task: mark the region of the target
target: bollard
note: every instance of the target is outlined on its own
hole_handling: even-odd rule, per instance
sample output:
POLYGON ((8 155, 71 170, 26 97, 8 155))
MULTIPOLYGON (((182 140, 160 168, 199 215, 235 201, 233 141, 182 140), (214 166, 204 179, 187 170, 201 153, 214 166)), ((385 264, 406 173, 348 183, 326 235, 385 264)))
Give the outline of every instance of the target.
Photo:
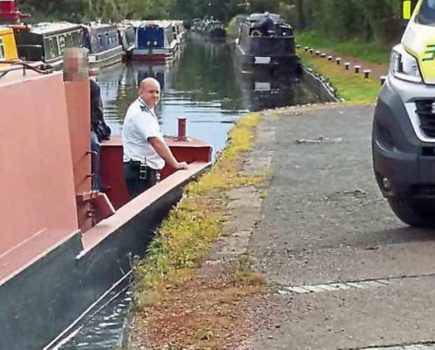
POLYGON ((313 54, 313 50, 314 51, 311 47, 309 50, 310 54, 313 54))
POLYGON ((178 134, 177 139, 180 140, 186 140, 186 118, 178 118, 178 134))
POLYGON ((327 57, 328 61, 332 61, 333 56, 332 58, 332 56, 329 56, 327 57))
POLYGON ((300 45, 298 43, 296 46, 297 49, 300 49, 300 45))
POLYGON ((326 58, 326 54, 325 53, 321 53, 320 56, 322 58, 326 58))
POLYGON ((369 78, 371 71, 370 69, 366 69, 365 71, 364 69, 364 76, 367 80, 369 78))
POLYGON ((320 55, 320 51, 316 51, 315 53, 317 57, 318 56, 320 55))
POLYGON ((305 53, 306 52, 310 49, 306 46, 304 48, 305 53))
POLYGON ((355 73, 359 73, 361 68, 361 66, 359 65, 355 65, 354 67, 354 71, 355 73))
POLYGON ((382 85, 385 83, 387 76, 383 75, 382 76, 381 75, 379 79, 380 79, 381 86, 382 85))
POLYGON ((350 66, 350 62, 346 62, 345 65, 345 69, 348 70, 349 70, 350 66))
POLYGON ((341 64, 341 59, 342 58, 338 57, 336 59, 336 64, 339 65, 341 64))

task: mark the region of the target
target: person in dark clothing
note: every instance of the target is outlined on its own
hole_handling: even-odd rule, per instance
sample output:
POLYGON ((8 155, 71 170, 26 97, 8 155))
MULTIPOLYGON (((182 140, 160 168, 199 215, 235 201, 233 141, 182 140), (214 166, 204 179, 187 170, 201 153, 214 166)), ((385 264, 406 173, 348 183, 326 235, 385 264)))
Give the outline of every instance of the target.
POLYGON ((91 123, 91 136, 90 134, 92 157, 92 172, 93 176, 92 181, 92 190, 102 190, 102 183, 100 173, 100 141, 110 139, 111 129, 105 122, 104 118, 100 87, 93 79, 90 79, 91 123))
POLYGON ((265 12, 264 15, 265 18, 260 22, 260 28, 263 36, 271 36, 274 34, 275 28, 275 24, 273 20, 270 16, 269 12, 265 12))

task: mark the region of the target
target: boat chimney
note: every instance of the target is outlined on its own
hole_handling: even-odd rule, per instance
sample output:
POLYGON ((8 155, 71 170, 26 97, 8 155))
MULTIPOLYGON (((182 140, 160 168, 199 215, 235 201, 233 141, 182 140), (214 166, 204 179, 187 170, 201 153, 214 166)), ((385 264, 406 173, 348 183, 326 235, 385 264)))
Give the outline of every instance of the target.
POLYGON ((181 141, 183 141, 187 139, 186 132, 186 118, 184 117, 180 118, 178 118, 178 135, 177 139, 181 141))
POLYGON ((17 10, 15 4, 15 0, 0 0, 0 23, 3 24, 14 24, 18 22, 23 15, 17 10))

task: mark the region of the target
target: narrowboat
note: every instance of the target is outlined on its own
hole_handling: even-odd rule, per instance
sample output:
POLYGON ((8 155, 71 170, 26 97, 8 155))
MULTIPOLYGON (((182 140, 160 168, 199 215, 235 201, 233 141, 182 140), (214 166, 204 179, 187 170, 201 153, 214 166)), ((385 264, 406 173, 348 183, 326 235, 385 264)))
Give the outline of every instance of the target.
POLYGON ((180 199, 184 185, 210 167, 211 148, 208 144, 182 136, 166 139, 177 160, 189 162, 189 169, 175 172, 168 167, 163 170, 160 182, 136 198, 129 200, 123 177, 122 147, 120 138, 115 137, 101 144, 101 176, 105 185, 105 194, 91 188, 90 115, 90 90, 87 49, 65 49, 63 71, 41 74, 33 70, 15 70, 5 67, 0 69, 0 104, 5 118, 0 118, 0 148, 9 150, 0 156, 0 192, 6 200, 0 201, 0 220, 2 227, 0 238, 0 322, 1 326, 0 349, 17 350, 54 349, 66 334, 111 290, 131 276, 132 256, 143 255, 155 229, 172 206, 180 199))
POLYGON ((302 70, 300 59, 296 53, 293 30, 291 26, 283 22, 279 15, 266 13, 262 14, 254 13, 241 22, 238 29, 238 36, 236 40, 236 55, 243 72, 251 72, 256 69, 279 70, 301 74, 302 70))
POLYGON ((136 35, 134 26, 132 24, 126 23, 122 23, 118 25, 118 29, 119 39, 123 49, 123 59, 126 60, 130 57, 133 50, 135 46, 135 35, 136 35))
POLYGON ((82 35, 82 25, 65 22, 54 22, 52 23, 42 23, 32 26, 28 26, 24 25, 14 26, 15 36, 19 58, 28 61, 41 61, 51 66, 55 69, 61 69, 63 61, 63 52, 66 48, 81 47, 82 35))
POLYGON ((205 34, 211 39, 224 39, 226 36, 226 30, 222 22, 218 20, 209 20, 208 22, 207 20, 204 30, 204 34, 205 34))
POLYGON ((89 50, 89 68, 91 73, 94 74, 100 70, 120 62, 122 61, 123 52, 123 48, 121 44, 117 26, 109 24, 98 24, 92 23, 89 25, 83 25, 83 46, 89 50))
POLYGON ((178 47, 176 36, 174 33, 173 24, 169 21, 147 21, 139 24, 136 28, 136 44, 132 54, 132 60, 143 60, 165 62, 173 59, 178 47))
POLYGON ((10 61, 19 59, 18 58, 17 49, 13 30, 11 28, 5 27, 0 27, 0 61, 5 60, 10 61))
POLYGON ((181 49, 182 45, 182 44, 185 38, 185 34, 186 30, 184 26, 183 21, 179 20, 173 20, 172 23, 175 29, 175 31, 177 43, 181 49))

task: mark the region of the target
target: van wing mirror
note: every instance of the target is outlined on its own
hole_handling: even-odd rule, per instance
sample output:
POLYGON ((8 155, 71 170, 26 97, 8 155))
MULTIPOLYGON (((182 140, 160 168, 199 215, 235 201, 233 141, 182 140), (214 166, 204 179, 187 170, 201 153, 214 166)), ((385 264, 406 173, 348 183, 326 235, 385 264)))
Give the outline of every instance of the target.
POLYGON ((408 20, 411 19, 412 15, 413 12, 416 6, 418 1, 416 0, 402 0, 402 17, 404 20, 408 20))

